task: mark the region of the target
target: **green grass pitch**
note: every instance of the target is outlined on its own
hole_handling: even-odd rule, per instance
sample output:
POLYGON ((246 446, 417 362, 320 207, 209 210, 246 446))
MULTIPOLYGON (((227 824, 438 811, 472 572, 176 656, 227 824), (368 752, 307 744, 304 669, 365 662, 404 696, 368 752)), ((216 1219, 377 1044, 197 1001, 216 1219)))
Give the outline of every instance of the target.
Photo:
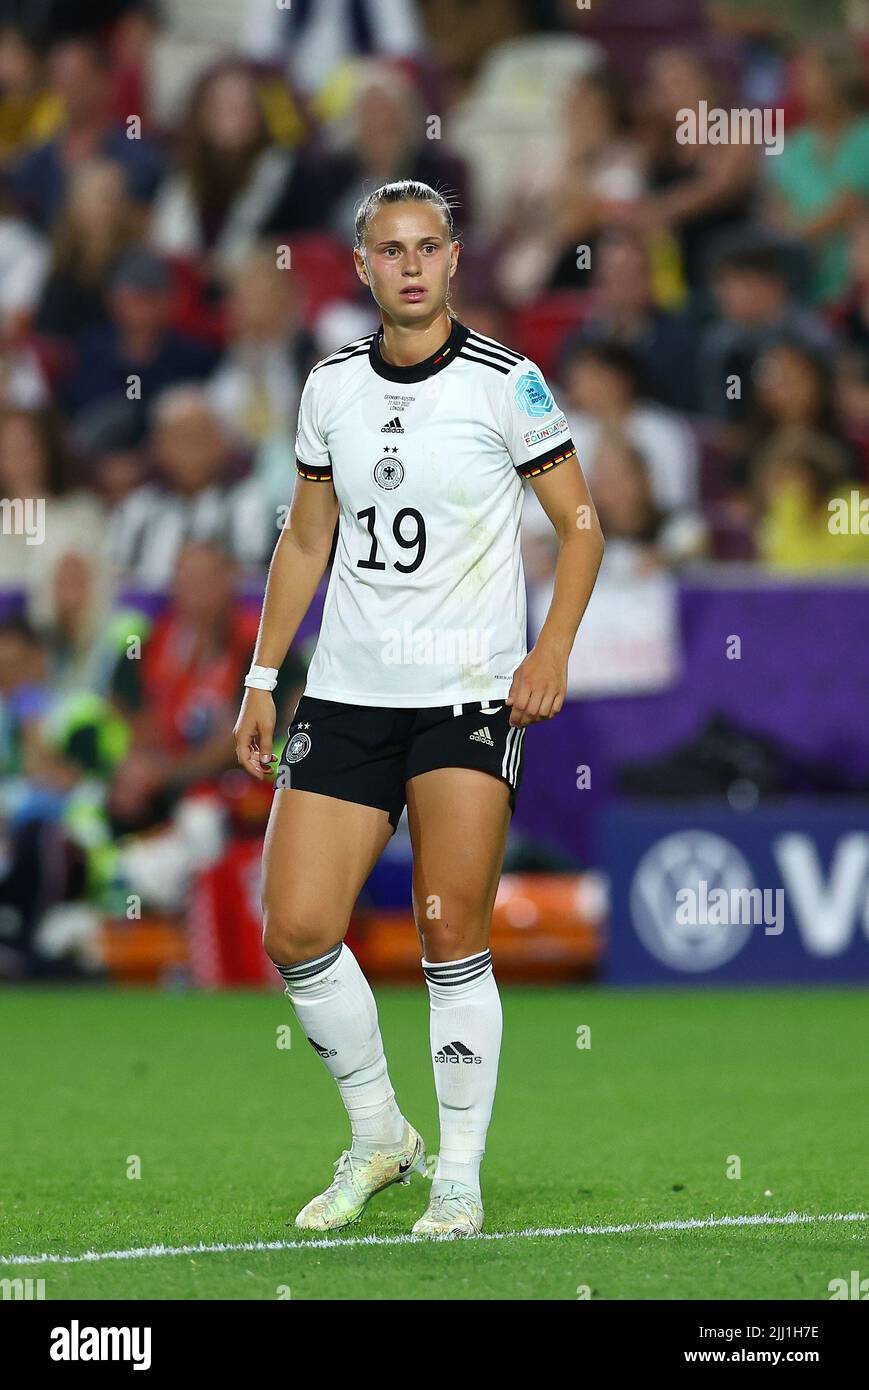
MULTIPOLYGON (((44 1278, 46 1299, 574 1299, 583 1287, 596 1299, 829 1299, 829 1280, 869 1273, 869 1221, 509 1236, 499 1240, 401 1243, 426 1201, 428 1185, 423 1177, 374 1197, 360 1223, 333 1237, 353 1244, 317 1250, 318 1239, 287 1225, 302 1204, 326 1185, 348 1132, 336 1089, 299 1030, 284 996, 72 989, 5 990, 0 1011, 4 1095, 0 1159, 0 1255, 75 1254, 151 1247, 302 1241, 305 1248, 208 1252, 0 1268, 0 1276, 44 1278), (293 1038, 289 1050, 276 1044, 287 1023, 293 1038), (141 1160, 141 1177, 127 1176, 131 1155, 141 1160), (384 1244, 359 1244, 360 1236, 387 1238, 384 1244)), ((637 991, 504 988, 505 1034, 499 1088, 483 1172, 487 1233, 792 1213, 816 1216, 869 1211, 867 1122, 866 991, 839 989, 637 991), (577 1048, 577 1028, 590 1027, 591 1047, 577 1048)), ((436 1153, 437 1118, 429 1053, 427 995, 420 987, 377 990, 382 1028, 399 1103, 436 1153)))

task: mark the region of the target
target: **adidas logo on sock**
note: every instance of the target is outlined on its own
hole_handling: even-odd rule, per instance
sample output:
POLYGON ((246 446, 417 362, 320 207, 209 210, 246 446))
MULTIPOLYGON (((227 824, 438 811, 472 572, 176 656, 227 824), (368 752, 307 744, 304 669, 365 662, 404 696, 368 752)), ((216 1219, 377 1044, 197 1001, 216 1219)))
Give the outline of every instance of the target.
POLYGON ((404 434, 404 427, 401 425, 400 418, 396 416, 382 427, 380 433, 404 434))
POLYGON ((435 1055, 434 1059, 435 1063, 470 1064, 482 1064, 482 1057, 475 1054, 462 1043, 457 1040, 449 1044, 444 1045, 435 1055))
POLYGON ((485 726, 470 734, 469 738, 474 741, 478 741, 494 748, 494 742, 490 734, 488 726, 485 726))
POLYGON ((336 1055, 336 1049, 329 1049, 325 1048, 308 1036, 308 1040, 321 1057, 332 1057, 336 1055))

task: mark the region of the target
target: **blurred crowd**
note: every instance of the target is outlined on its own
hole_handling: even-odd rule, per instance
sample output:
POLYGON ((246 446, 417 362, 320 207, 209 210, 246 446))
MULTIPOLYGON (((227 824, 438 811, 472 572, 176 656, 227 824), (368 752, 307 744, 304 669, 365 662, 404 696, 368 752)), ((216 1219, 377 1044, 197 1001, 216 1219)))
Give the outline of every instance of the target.
MULTIPOLYGON (((33 969, 89 939, 95 913, 180 909, 196 872, 216 859, 228 834, 262 830, 268 790, 240 785, 229 738, 254 640, 263 578, 292 491, 295 418, 304 377, 317 358, 377 326, 375 307, 354 274, 349 250, 355 201, 394 177, 416 177, 451 195, 464 248, 452 306, 461 320, 536 359, 566 413, 620 572, 673 572, 693 561, 748 561, 777 572, 847 572, 869 565, 869 529, 853 523, 869 493, 869 33, 853 28, 794 35, 762 7, 720 9, 696 0, 624 0, 583 8, 568 0, 292 0, 93 0, 0 0, 0 973, 33 969), (775 108, 785 121, 780 154, 756 144, 679 143, 678 111, 707 108, 775 108), (831 530, 829 502, 852 498, 851 526, 831 530)), ((526 569, 532 584, 551 576, 553 549, 537 510, 526 526, 526 569)), ((282 719, 304 682, 305 645, 295 650, 277 695, 282 719)))

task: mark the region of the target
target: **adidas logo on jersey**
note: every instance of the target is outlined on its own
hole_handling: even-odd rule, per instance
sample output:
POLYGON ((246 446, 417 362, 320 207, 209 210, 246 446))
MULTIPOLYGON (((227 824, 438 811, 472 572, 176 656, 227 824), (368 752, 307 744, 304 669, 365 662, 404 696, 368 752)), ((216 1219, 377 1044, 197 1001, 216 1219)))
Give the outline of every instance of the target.
POLYGON ((329 1049, 325 1048, 308 1036, 308 1041, 321 1057, 332 1057, 336 1055, 336 1049, 329 1049))
POLYGON ((470 734, 469 738, 474 741, 478 741, 494 748, 494 742, 490 734, 488 726, 485 726, 470 734))
POLYGON ((381 429, 380 433, 402 434, 405 432, 398 415, 385 424, 381 429))
POLYGON ((457 1040, 449 1044, 444 1045, 435 1055, 434 1059, 435 1063, 470 1064, 482 1064, 482 1057, 475 1054, 462 1043, 457 1040))

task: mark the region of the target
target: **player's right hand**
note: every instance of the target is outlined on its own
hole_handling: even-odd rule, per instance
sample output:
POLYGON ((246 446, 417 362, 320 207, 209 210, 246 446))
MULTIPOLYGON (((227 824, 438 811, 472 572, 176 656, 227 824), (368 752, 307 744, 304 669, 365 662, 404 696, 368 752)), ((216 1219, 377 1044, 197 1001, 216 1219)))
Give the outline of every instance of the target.
POLYGON ((269 691, 247 688, 243 700, 239 716, 233 731, 238 763, 256 780, 263 781, 272 772, 277 759, 272 753, 272 744, 276 718, 275 706, 272 695, 269 691))

